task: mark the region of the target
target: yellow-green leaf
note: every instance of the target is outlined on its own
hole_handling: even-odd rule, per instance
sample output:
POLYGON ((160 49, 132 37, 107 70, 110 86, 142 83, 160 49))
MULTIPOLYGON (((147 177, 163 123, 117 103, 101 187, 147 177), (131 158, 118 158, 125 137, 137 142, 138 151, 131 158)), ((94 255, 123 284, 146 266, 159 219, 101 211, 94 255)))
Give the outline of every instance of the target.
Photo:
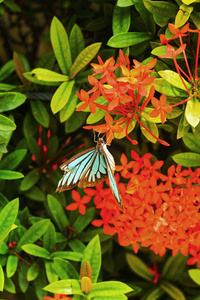
POLYGON ((195 98, 191 98, 187 103, 186 109, 185 112, 185 116, 188 122, 191 126, 195 127, 199 124, 200 118, 200 102, 195 98))
POLYGON ((69 98, 71 94, 71 92, 75 82, 72 79, 71 81, 65 82, 62 83, 59 87, 54 94, 52 98, 51 105, 52 112, 55 114, 56 113, 62 109, 68 101, 69 98))
POLYGON ((61 82, 68 81, 69 79, 69 77, 65 75, 46 69, 42 68, 35 68, 30 72, 32 77, 35 77, 35 79, 44 81, 53 82, 61 82))

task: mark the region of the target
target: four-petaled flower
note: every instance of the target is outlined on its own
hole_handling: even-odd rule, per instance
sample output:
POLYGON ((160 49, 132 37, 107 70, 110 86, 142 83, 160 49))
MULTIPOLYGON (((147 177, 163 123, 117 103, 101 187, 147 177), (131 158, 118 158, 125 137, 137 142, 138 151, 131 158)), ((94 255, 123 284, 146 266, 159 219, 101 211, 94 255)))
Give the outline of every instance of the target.
POLYGON ((84 215, 86 210, 86 205, 84 204, 86 204, 91 200, 91 196, 83 196, 83 198, 81 198, 79 194, 76 190, 72 190, 72 197, 75 202, 76 203, 72 203, 70 204, 65 208, 68 210, 76 210, 77 208, 79 209, 79 213, 83 215, 84 215))
POLYGON ((92 96, 90 97, 88 92, 87 92, 82 89, 81 89, 80 93, 78 92, 76 92, 78 96, 81 101, 86 102, 82 104, 77 108, 75 109, 78 111, 85 110, 89 105, 89 108, 91 112, 91 113, 95 113, 96 111, 96 106, 94 102, 99 97, 100 93, 99 91, 94 92, 92 96))
POLYGON ((167 101, 165 93, 160 96, 160 102, 157 98, 153 97, 152 97, 151 101, 152 103, 155 108, 155 110, 154 110, 150 113, 150 117, 152 117, 154 118, 159 116, 160 115, 162 124, 163 123, 165 123, 167 114, 165 113, 171 113, 172 111, 172 107, 168 105, 166 105, 166 101, 167 101))

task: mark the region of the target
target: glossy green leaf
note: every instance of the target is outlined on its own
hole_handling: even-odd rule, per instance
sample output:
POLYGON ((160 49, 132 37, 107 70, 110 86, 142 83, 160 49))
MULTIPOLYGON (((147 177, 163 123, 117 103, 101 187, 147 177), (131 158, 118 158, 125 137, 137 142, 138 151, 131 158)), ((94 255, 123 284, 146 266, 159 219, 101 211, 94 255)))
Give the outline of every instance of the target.
POLYGON ((199 167, 200 165, 200 154, 189 152, 185 152, 183 153, 179 153, 172 156, 173 159, 176 163, 186 167, 199 167))
POLYGON ((67 251, 58 251, 53 253, 52 252, 51 258, 60 258, 76 261, 80 262, 82 258, 82 253, 67 251))
POLYGON ((117 0, 117 6, 122 7, 126 7, 134 5, 134 0, 117 0))
POLYGON ((0 291, 3 291, 4 285, 4 272, 2 267, 0 264, 0 291))
POLYGON ((7 260, 6 267, 6 274, 8 278, 12 277, 15 273, 17 269, 18 265, 18 262, 19 258, 15 255, 11 255, 13 254, 9 255, 7 260))
POLYGON ((40 178, 41 174, 39 174, 37 169, 33 169, 33 170, 29 172, 21 182, 20 186, 20 190, 22 191, 26 191, 32 188, 37 183, 40 178))
POLYGON ((147 9, 152 13, 154 14, 154 13, 162 16, 165 17, 175 18, 178 11, 178 6, 172 3, 171 3, 164 1, 158 1, 144 0, 144 4, 147 9))
POLYGON ((0 169, 5 169, 12 170, 16 168, 24 158, 27 152, 27 150, 23 149, 18 149, 20 150, 16 150, 6 156, 0 163, 0 169))
POLYGON ((18 267, 18 278, 19 286, 22 292, 25 294, 28 288, 29 284, 29 283, 27 279, 27 275, 28 267, 30 267, 26 263, 22 261, 20 264, 20 270, 18 267))
POLYGON ((126 255, 126 259, 128 263, 128 264, 132 271, 141 277, 149 281, 153 281, 154 276, 149 270, 145 263, 137 256, 132 254, 127 253, 126 255))
POLYGON ((0 93, 0 112, 2 112, 12 110, 16 108, 24 103, 26 99, 26 96, 20 93, 14 92, 8 92, 6 93, 0 93))
POLYGON ((24 195, 29 198, 35 201, 37 201, 41 202, 46 201, 46 195, 41 189, 36 186, 33 186, 33 187, 28 190, 29 191, 24 192, 24 195))
POLYGON ((35 242, 37 240, 44 234, 48 227, 50 221, 46 219, 39 221, 32 225, 24 234, 19 241, 17 245, 17 246, 16 250, 19 251, 23 245, 27 244, 31 244, 35 242))
POLYGON ((78 217, 73 224, 73 228, 79 233, 81 233, 92 221, 95 215, 95 208, 93 207, 94 208, 87 209, 85 214, 83 215, 79 215, 78 217))
POLYGON ((75 131, 81 127, 84 123, 84 121, 86 118, 88 114, 85 112, 79 111, 75 111, 71 116, 65 123, 65 132, 67 133, 71 133, 75 131))
POLYGON ((97 235, 90 241, 84 251, 82 259, 82 263, 86 260, 88 261, 92 269, 92 283, 98 282, 97 281, 101 266, 101 248, 99 238, 99 236, 97 235))
POLYGON ((162 281, 160 284, 161 288, 171 297, 172 297, 172 299, 186 300, 186 299, 183 293, 182 292, 182 291, 172 284, 166 281, 162 281))
POLYGON ((188 97, 188 93, 182 89, 176 87, 170 83, 168 82, 163 78, 156 78, 153 83, 156 90, 157 91, 161 93, 167 95, 165 96, 175 97, 179 97, 179 96, 187 98, 188 97))
POLYGON ((55 242, 56 238, 56 234, 54 225, 50 222, 49 225, 48 229, 46 231, 43 236, 43 247, 49 251, 50 253, 53 252, 54 252, 55 242))
POLYGON ((200 30, 200 24, 199 19, 200 21, 200 15, 199 11, 193 11, 193 12, 190 17, 192 21, 199 30, 200 30))
POLYGON ((28 80, 31 82, 35 83, 36 84, 44 85, 49 86, 56 86, 60 85, 60 82, 56 81, 51 82, 49 81, 45 81, 37 79, 33 74, 32 76, 32 72, 27 72, 23 73, 23 76, 28 80))
POLYGON ((191 98, 187 103, 185 112, 185 116, 189 124, 195 127, 199 124, 200 118, 200 103, 198 99, 194 98, 191 98))
POLYGON ((7 62, 0 68, 0 81, 2 81, 13 73, 15 69, 14 65, 13 60, 11 60, 7 62))
POLYGON ((50 117, 47 109, 42 101, 38 100, 33 100, 29 102, 31 103, 31 105, 32 113, 37 122, 43 126, 43 127, 48 128, 50 120, 50 117))
POLYGON ((4 4, 9 8, 12 10, 20 13, 21 11, 21 9, 19 5, 14 2, 10 0, 4 0, 4 4))
POLYGON ((69 224, 69 221, 65 212, 64 209, 56 198, 49 194, 47 197, 47 202, 51 213, 53 218, 56 223, 56 224, 61 232, 63 232, 69 224))
POLYGON ((67 82, 63 82, 60 86, 56 91, 53 96, 51 102, 51 107, 52 111, 54 114, 61 110, 66 104, 67 103, 69 99, 75 82, 72 80, 71 80, 67 82))
POLYGON ((16 88, 16 86, 14 85, 4 83, 0 83, 0 91, 8 91, 16 88))
POLYGON ((16 126, 14 122, 10 119, 2 115, 0 115, 0 131, 12 131, 16 129, 16 126))
POLYGON ((183 112, 184 111, 180 108, 178 107, 174 107, 173 106, 172 111, 171 113, 167 113, 167 119, 172 119, 176 118, 182 114, 183 112))
POLYGON ((67 34, 61 22, 55 17, 54 16, 52 23, 51 22, 50 35, 51 41, 54 52, 60 68, 61 69, 63 74, 68 74, 69 71, 72 65, 72 62, 70 48, 67 34))
POLYGON ((0 194, 0 213, 4 207, 9 203, 8 199, 1 193, 0 194))
POLYGON ((174 86, 185 91, 186 91, 185 87, 182 81, 183 79, 184 82, 188 89, 192 88, 191 87, 190 83, 188 83, 183 77, 182 79, 182 80, 181 80, 178 74, 178 73, 175 72, 170 70, 162 70, 164 71, 159 71, 158 74, 168 82, 174 86))
POLYGON ((3 180, 11 180, 23 178, 25 176, 22 173, 14 171, 6 170, 0 170, 0 179, 3 180))
POLYGON ((81 290, 80 284, 78 280, 72 279, 65 279, 67 280, 62 280, 55 282, 54 282, 50 284, 45 287, 44 286, 44 290, 51 292, 51 293, 64 294, 70 295, 73 294, 83 295, 83 293, 81 290))
POLYGON ((69 76, 71 80, 72 79, 73 79, 77 73, 81 71, 85 66, 89 64, 94 57, 95 57, 99 50, 101 46, 101 43, 94 43, 85 48, 77 57, 74 62, 70 70, 69 76))
POLYGON ((156 286, 153 291, 150 292, 148 291, 145 296, 146 296, 145 300, 150 300, 154 299, 154 300, 162 298, 160 297, 163 296, 165 293, 161 287, 156 288, 156 286))
POLYGON ((6 277, 5 276, 4 289, 8 292, 14 294, 16 293, 16 290, 15 285, 11 279, 6 277))
POLYGON ((36 68, 31 71, 31 76, 32 76, 38 80, 42 81, 55 82, 62 82, 70 80, 68 79, 70 78, 66 75, 61 74, 47 69, 41 68, 36 68))
POLYGON ((144 126, 146 127, 144 128, 142 125, 140 125, 140 128, 143 134, 147 139, 153 143, 156 143, 157 139, 154 137, 155 135, 157 138, 159 135, 158 129, 155 123, 151 122, 150 122, 147 120, 143 118, 140 118, 141 121, 144 126), (152 136, 145 128, 147 128, 150 131, 154 136, 152 136))
POLYGON ((54 267, 58 275, 62 280, 65 279, 79 279, 79 275, 73 265, 69 262, 68 261, 61 258, 55 258, 54 261, 54 267))
POLYGON ((0 234, 0 244, 5 240, 8 235, 13 229, 17 228, 18 227, 14 224, 10 226, 2 232, 0 234))
POLYGON ((92 286, 92 291, 90 292, 90 296, 91 298, 95 297, 104 296, 114 296, 119 294, 123 294, 131 292, 133 290, 129 286, 124 283, 117 281, 103 281, 105 282, 93 283, 92 286))
POLYGON ((191 269, 189 270, 188 271, 189 275, 194 282, 199 285, 200 285, 200 269, 191 269))
POLYGON ((74 85, 69 98, 68 99, 67 103, 65 105, 60 111, 60 122, 64 122, 70 118, 74 112, 75 110, 78 99, 77 93, 75 92, 80 90, 74 85))
POLYGON ((20 200, 16 199, 11 201, 2 209, 0 216, 0 244, 2 241, 2 236, 5 231, 9 230, 9 231, 11 230, 11 226, 13 225, 16 219, 18 212, 19 205, 19 201, 20 200))
POLYGON ((29 254, 33 256, 40 257, 47 259, 50 259, 50 252, 47 250, 46 249, 34 244, 26 244, 22 246, 21 245, 22 250, 29 254))
POLYGON ((163 278, 172 282, 173 282, 179 279, 186 269, 187 267, 187 263, 188 257, 183 255, 180 252, 174 256, 170 256, 165 263, 163 269, 162 274, 162 278, 163 278))
POLYGON ((183 138, 184 144, 191 150, 195 152, 200 153, 200 139, 198 139, 191 133, 187 133, 183 138))
POLYGON ((82 241, 79 240, 81 239, 75 238, 74 238, 70 240, 68 244, 69 246, 73 251, 82 253, 85 249, 86 246, 85 245, 82 241))
POLYGON ((194 8, 193 6, 189 6, 189 5, 182 4, 181 6, 180 4, 179 10, 176 16, 175 21, 175 28, 178 28, 184 25, 188 20, 189 19, 192 12, 194 8))
POLYGON ((45 266, 47 278, 50 283, 54 282, 58 280, 58 276, 56 272, 54 267, 54 263, 51 261, 49 261, 45 260, 45 266))
POLYGON ((122 48, 131 46, 139 44, 145 41, 146 41, 150 40, 150 36, 145 32, 127 32, 125 33, 119 33, 111 37, 108 41, 107 45, 111 47, 118 48, 122 48))
POLYGON ((190 126, 185 117, 185 114, 182 114, 182 115, 179 122, 177 133, 177 139, 180 139, 181 138, 189 131, 190 127, 190 126))
POLYGON ((97 107, 96 112, 95 114, 90 113, 90 114, 87 119, 86 122, 88 124, 92 124, 96 123, 102 119, 103 119, 106 113, 107 112, 102 110, 98 108, 97 107))
POLYGON ((33 266, 30 266, 27 272, 27 280, 30 281, 31 281, 35 280, 38 276, 40 272, 39 264, 35 262, 31 265, 33 266))
POLYGON ((113 20, 112 25, 113 33, 114 35, 120 33, 124 32, 128 32, 130 25, 131 17, 130 12, 130 8, 128 7, 123 7, 115 6, 113 16, 113 20))
POLYGON ((84 37, 81 30, 77 24, 75 24, 72 29, 70 33, 69 39, 71 52, 72 59, 73 63, 74 61, 81 51, 83 51, 85 47, 85 44, 84 37))

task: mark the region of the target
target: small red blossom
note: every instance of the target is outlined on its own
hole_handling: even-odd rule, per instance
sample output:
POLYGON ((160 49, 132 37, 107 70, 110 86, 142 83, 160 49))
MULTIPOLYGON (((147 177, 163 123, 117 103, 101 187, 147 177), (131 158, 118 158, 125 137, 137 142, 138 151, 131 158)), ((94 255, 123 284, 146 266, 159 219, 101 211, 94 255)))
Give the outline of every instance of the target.
POLYGON ((160 96, 160 102, 157 98, 153 97, 152 97, 151 101, 154 107, 155 107, 155 111, 154 109, 150 114, 151 115, 149 116, 154 118, 159 116, 160 115, 162 124, 163 123, 165 123, 166 119, 167 113, 171 113, 172 111, 172 110, 171 106, 167 105, 166 104, 166 95, 164 94, 160 96))
POLYGON ((115 65, 115 61, 113 57, 107 59, 105 63, 103 62, 100 56, 96 57, 98 58, 99 64, 93 63, 90 65, 92 66, 95 73, 95 74, 99 74, 103 73, 101 77, 102 78, 106 77, 110 74, 114 74, 113 73, 117 68, 119 66, 115 65))
POLYGON ((99 91, 94 92, 92 96, 90 97, 88 92, 87 92, 82 89, 81 89, 80 93, 78 92, 76 92, 76 93, 80 100, 84 102, 85 103, 81 105, 75 110, 80 111, 85 110, 89 105, 89 108, 91 112, 91 113, 95 113, 96 111, 96 106, 94 102, 99 97, 100 93, 99 91))
POLYGON ((79 213, 83 215, 84 215, 86 210, 86 205, 84 204, 86 204, 91 200, 91 196, 83 196, 82 200, 79 194, 76 190, 72 190, 72 198, 74 199, 75 203, 73 203, 69 204, 66 208, 68 210, 74 210, 79 209, 79 213))
POLYGON ((60 299, 65 300, 71 300, 72 298, 73 297, 69 297, 65 295, 59 294, 54 294, 54 297, 46 296, 43 297, 44 300, 62 300, 60 299))

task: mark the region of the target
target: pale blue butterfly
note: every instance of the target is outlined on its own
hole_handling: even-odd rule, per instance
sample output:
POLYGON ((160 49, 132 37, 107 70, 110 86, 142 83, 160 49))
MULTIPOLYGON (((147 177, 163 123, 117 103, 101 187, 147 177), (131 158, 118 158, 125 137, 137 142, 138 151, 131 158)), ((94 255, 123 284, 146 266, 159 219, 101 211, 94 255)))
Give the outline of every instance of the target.
POLYGON ((114 176, 115 169, 115 165, 114 158, 108 150, 107 145, 102 138, 98 138, 96 147, 90 148, 82 152, 63 163, 60 167, 65 172, 62 178, 59 182, 56 191, 60 192, 65 190, 69 190, 77 186, 83 188, 95 186, 109 178, 110 186, 113 193, 117 201, 121 208, 123 208, 122 202, 114 176))

